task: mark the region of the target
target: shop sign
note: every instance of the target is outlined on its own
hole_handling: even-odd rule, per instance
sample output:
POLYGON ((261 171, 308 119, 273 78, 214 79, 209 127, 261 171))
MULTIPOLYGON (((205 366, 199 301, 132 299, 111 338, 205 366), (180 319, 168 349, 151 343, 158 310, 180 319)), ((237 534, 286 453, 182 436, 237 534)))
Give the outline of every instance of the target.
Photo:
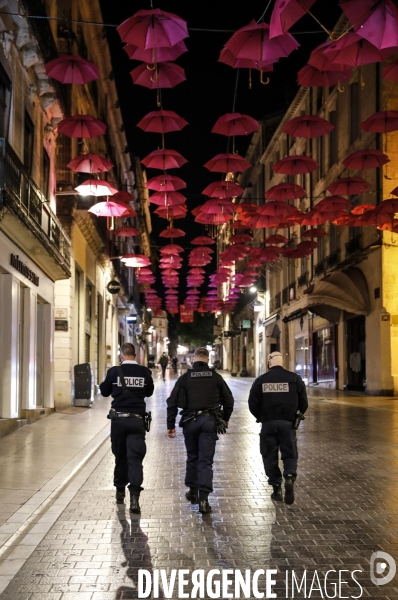
POLYGON ((242 329, 250 329, 251 327, 251 320, 244 319, 243 321, 242 319, 242 329))
POLYGON ((107 287, 107 291, 112 294, 116 294, 120 292, 121 286, 120 282, 116 280, 112 280, 108 283, 107 287))
POLYGON ((55 319, 67 319, 68 317, 68 308, 55 308, 54 311, 54 315, 55 319))
POLYGON ((55 319, 55 331, 66 331, 66 333, 69 329, 69 327, 68 320, 59 319, 55 319))
POLYGON ((39 287, 39 278, 26 264, 19 260, 19 255, 15 255, 11 254, 10 257, 10 265, 14 268, 35 285, 39 287))
POLYGON ((180 322, 183 323, 189 323, 194 322, 194 311, 186 309, 184 305, 180 305, 180 322))

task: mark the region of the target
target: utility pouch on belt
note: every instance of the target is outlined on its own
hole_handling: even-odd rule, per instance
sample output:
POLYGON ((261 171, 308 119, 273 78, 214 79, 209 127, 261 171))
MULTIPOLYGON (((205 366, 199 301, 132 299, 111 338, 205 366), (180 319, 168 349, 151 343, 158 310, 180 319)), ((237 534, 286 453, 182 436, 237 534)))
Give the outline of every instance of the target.
POLYGON ((152 420, 151 411, 147 412, 145 412, 144 425, 145 423, 145 431, 148 432, 150 431, 151 422, 152 420))
POLYGON ((117 418, 117 413, 115 409, 111 408, 107 416, 108 419, 113 420, 117 418))

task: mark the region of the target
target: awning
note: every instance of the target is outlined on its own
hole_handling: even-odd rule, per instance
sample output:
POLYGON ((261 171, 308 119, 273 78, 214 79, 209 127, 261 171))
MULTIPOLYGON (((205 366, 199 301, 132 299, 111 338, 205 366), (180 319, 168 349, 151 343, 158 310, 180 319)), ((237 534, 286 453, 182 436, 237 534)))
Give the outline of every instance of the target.
POLYGON ((338 322, 341 311, 357 315, 369 315, 371 311, 368 288, 366 280, 361 270, 356 267, 351 267, 342 271, 335 271, 328 276, 321 280, 316 281, 311 292, 307 296, 308 300, 307 305, 312 312, 332 322, 338 322))

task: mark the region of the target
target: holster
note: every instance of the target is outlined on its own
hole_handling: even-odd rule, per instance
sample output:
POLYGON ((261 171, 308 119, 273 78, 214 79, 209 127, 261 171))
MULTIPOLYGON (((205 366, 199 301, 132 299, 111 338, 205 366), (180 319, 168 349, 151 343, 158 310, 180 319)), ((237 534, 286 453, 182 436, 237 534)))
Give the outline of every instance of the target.
POLYGON ((117 417, 117 411, 115 409, 111 408, 108 413, 107 418, 111 420, 115 420, 117 417))
POLYGON ((145 412, 144 423, 145 427, 145 431, 148 432, 150 431, 151 422, 152 420, 151 411, 147 412, 145 412))

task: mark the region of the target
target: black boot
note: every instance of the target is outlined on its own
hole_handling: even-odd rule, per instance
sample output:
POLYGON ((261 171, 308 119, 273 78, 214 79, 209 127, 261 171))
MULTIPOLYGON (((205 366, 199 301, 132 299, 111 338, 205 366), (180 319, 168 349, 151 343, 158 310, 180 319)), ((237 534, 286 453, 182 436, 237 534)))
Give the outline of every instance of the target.
POLYGON ((116 488, 116 501, 118 504, 122 504, 124 503, 125 495, 125 489, 124 487, 122 488, 116 488))
POLYGON ((290 474, 285 477, 285 496, 284 500, 286 504, 290 505, 294 503, 294 486, 295 476, 292 474, 290 474))
POLYGON ((208 493, 200 491, 199 492, 199 511, 203 514, 209 513, 213 511, 208 501, 208 493))
POLYGON ((185 495, 186 499, 192 503, 193 504, 197 504, 199 503, 198 490, 195 488, 190 488, 189 491, 187 491, 185 495))
POLYGON ((130 512, 138 514, 142 512, 141 511, 139 503, 139 496, 133 495, 131 495, 130 504, 130 512))
POLYGON ((271 499, 275 500, 276 501, 282 501, 283 499, 281 483, 277 485, 273 485, 273 492, 271 495, 271 499))

